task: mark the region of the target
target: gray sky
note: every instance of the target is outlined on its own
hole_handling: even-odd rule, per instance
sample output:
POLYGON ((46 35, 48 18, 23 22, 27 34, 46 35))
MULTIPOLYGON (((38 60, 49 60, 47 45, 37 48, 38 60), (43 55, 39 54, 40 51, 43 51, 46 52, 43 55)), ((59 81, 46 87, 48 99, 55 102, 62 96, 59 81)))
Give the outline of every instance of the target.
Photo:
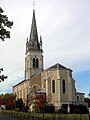
MULTIPOLYGON (((37 27, 38 31, 38 36, 42 35, 43 42, 44 58, 44 68, 50 67, 52 65, 58 63, 60 63, 70 68, 76 73, 89 71, 89 74, 90 72, 90 20, 90 0, 38 0, 34 2, 36 3, 35 8, 37 27)), ((0 66, 4 68, 4 72, 7 76, 8 74, 8 79, 4 82, 0 83, 0 92, 11 92, 12 90, 12 86, 21 81, 24 79, 24 75, 25 55, 25 51, 26 39, 29 35, 30 34, 32 18, 33 6, 33 0, 0 0, 0 5, 3 9, 5 14, 8 16, 9 20, 14 21, 14 24, 11 30, 11 38, 6 40, 5 42, 0 42, 0 66)), ((86 80, 88 81, 90 77, 90 75, 86 76, 86 80)), ((87 89, 88 91, 89 89, 90 83, 86 85, 87 89)), ((84 92, 84 89, 78 88, 79 90, 83 90, 84 92)), ((85 79, 84 81, 84 85, 86 83, 85 79)), ((77 84, 77 79, 76 82, 77 84)))

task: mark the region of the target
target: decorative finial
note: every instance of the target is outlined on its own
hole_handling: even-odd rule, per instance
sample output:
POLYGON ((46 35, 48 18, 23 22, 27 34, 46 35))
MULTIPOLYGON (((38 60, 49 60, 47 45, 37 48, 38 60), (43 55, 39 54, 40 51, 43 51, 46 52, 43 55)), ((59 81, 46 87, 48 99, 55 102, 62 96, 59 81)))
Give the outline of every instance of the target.
POLYGON ((27 43, 28 41, 28 36, 27 38, 27 43))
POLYGON ((42 51, 42 36, 40 34, 40 48, 42 51))
POLYGON ((35 10, 35 1, 33 1, 33 10, 35 10))
POLYGON ((42 36, 40 34, 40 43, 42 43, 42 36))

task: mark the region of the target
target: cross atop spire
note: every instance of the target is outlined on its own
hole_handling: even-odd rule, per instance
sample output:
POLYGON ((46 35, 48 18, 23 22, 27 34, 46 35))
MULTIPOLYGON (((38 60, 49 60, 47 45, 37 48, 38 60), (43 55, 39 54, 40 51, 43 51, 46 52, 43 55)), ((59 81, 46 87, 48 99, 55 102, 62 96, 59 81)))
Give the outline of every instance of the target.
POLYGON ((33 1, 33 9, 35 12, 35 1, 33 1))

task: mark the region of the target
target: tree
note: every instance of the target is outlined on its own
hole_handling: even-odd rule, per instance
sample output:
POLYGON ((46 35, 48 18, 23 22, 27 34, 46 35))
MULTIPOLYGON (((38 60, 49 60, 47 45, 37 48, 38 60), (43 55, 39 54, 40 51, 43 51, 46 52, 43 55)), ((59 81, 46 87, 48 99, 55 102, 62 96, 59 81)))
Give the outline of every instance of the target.
POLYGON ((89 109, 90 107, 90 98, 85 98, 85 102, 87 102, 89 109))
POLYGON ((7 16, 2 14, 4 13, 2 12, 4 12, 2 8, 0 6, 0 38, 3 42, 5 39, 6 38, 10 38, 10 31, 6 30, 6 28, 11 28, 13 24, 13 22, 9 21, 7 16))
MULTIPOLYGON (((10 31, 7 30, 7 28, 11 28, 13 24, 13 22, 9 21, 7 16, 2 14, 4 13, 2 12, 4 12, 2 8, 0 6, 0 38, 3 42, 5 39, 6 38, 10 38, 10 31)), ((5 80, 3 79, 7 79, 7 76, 1 75, 0 76, 0 82, 3 81, 5 80)), ((0 74, 2 70, 3 72, 3 68, 0 69, 0 74)))
MULTIPOLYGON (((0 82, 3 81, 5 80, 3 79, 7 79, 7 76, 1 75, 0 76, 0 82)), ((3 68, 0 69, 0 74, 2 70, 3 72, 3 68)))
POLYGON ((15 102, 11 99, 7 101, 6 105, 6 109, 9 110, 13 110, 15 106, 14 103, 15 102))
POLYGON ((22 109, 24 105, 23 100, 20 98, 21 99, 17 99, 15 102, 15 107, 19 109, 19 110, 23 110, 22 109))
POLYGON ((88 96, 90 97, 90 90, 88 96))
POLYGON ((2 104, 6 104, 9 100, 13 100, 14 102, 15 99, 15 95, 14 97, 13 93, 7 93, 5 94, 0 94, 0 100, 4 103, 2 104))
POLYGON ((10 94, 8 93, 4 94, 1 94, 0 97, 0 105, 5 105, 6 107, 6 109, 14 109, 14 105, 15 97, 11 92, 10 94))

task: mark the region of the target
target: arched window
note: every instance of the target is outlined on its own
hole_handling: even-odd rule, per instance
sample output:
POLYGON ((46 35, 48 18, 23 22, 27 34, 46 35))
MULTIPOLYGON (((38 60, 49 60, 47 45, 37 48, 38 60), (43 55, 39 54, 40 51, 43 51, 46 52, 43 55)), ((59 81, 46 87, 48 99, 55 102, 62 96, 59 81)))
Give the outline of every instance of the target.
POLYGON ((65 93, 65 80, 62 81, 63 93, 65 93))
POLYGON ((39 62, 38 58, 34 57, 36 58, 33 58, 33 68, 38 68, 39 66, 39 62))
POLYGON ((80 99, 78 95, 77 96, 77 101, 79 101, 79 99, 80 99))
POLYGON ((38 58, 36 58, 36 67, 37 69, 39 65, 38 58))
POLYGON ((52 80, 52 93, 55 93, 55 80, 52 80))
POLYGON ((35 58, 33 58, 33 68, 35 68, 35 58))

